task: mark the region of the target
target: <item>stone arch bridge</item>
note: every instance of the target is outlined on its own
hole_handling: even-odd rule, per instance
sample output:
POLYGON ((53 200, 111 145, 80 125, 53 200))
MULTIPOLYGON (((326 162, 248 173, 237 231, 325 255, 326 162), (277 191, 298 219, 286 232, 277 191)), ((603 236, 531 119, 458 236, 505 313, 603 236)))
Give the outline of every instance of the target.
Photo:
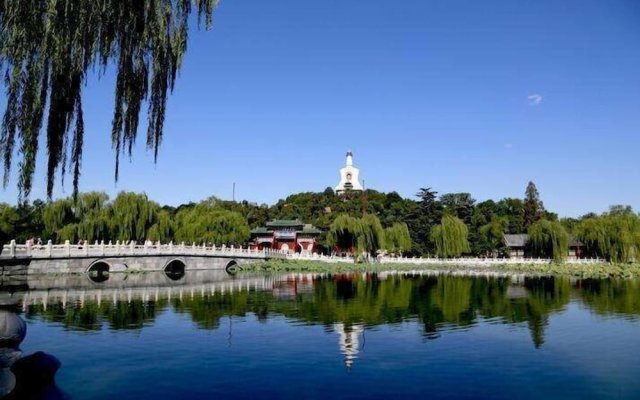
POLYGON ((286 258, 284 253, 267 249, 258 251, 245 248, 207 246, 162 244, 150 244, 138 245, 134 243, 122 244, 118 242, 106 244, 102 243, 71 245, 68 241, 63 245, 53 245, 49 242, 45 245, 18 245, 13 241, 4 247, 0 256, 0 265, 3 275, 66 273, 142 272, 163 271, 170 273, 182 273, 186 270, 230 270, 237 266, 263 261, 274 258, 286 258))

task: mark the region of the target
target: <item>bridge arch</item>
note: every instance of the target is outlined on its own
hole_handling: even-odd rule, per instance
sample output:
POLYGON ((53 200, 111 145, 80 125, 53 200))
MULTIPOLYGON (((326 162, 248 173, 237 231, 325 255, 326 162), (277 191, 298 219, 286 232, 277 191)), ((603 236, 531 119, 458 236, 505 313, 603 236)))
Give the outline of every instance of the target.
POLYGON ((231 260, 226 264, 225 269, 225 271, 230 274, 234 274, 239 270, 239 266, 237 261, 235 260, 231 260))
POLYGON ((180 259, 173 259, 165 264, 163 270, 166 276, 172 280, 179 280, 183 278, 185 274, 186 265, 184 261, 180 259))
POLYGON ((86 273, 93 282, 100 283, 105 281, 109 279, 109 273, 111 269, 111 265, 104 260, 99 259, 91 263, 86 270, 86 273))

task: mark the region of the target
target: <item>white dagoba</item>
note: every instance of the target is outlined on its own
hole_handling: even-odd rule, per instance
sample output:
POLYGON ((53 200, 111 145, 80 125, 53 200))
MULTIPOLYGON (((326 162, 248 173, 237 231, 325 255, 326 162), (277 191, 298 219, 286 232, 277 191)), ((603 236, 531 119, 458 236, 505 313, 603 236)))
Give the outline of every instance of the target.
POLYGON ((359 177, 360 170, 353 166, 353 155, 350 150, 346 155, 346 165, 340 171, 340 183, 336 186, 335 191, 338 194, 349 190, 352 191, 360 191, 364 190, 360 182, 359 177))

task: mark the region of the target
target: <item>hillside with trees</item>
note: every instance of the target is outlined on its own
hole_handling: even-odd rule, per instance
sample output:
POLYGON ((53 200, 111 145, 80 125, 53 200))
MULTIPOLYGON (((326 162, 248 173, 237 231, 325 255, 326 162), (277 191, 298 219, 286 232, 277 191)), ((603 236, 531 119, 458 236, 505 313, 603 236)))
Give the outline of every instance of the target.
POLYGON ((7 204, 0 204, 0 242, 14 238, 21 242, 36 237, 58 243, 68 240, 109 241, 123 240, 226 244, 243 245, 250 239, 250 229, 261 226, 271 219, 297 219, 314 225, 322 231, 319 243, 324 252, 330 252, 335 246, 373 255, 380 250, 399 255, 453 257, 468 255, 483 257, 507 256, 503 234, 529 233, 532 255, 563 260, 570 239, 580 240, 585 246, 586 256, 603 258, 616 262, 634 261, 640 254, 640 216, 628 206, 614 206, 603 215, 589 214, 580 218, 559 219, 557 215, 545 209, 536 186, 531 181, 526 187, 524 199, 508 198, 478 202, 468 193, 449 193, 441 195, 429 187, 419 189, 414 198, 404 198, 395 192, 384 193, 373 190, 336 195, 330 187, 323 191, 293 194, 272 205, 227 201, 211 197, 198 203, 183 204, 178 207, 161 206, 143 194, 122 192, 112 199, 105 193, 84 193, 46 203, 38 200, 15 207, 7 204))

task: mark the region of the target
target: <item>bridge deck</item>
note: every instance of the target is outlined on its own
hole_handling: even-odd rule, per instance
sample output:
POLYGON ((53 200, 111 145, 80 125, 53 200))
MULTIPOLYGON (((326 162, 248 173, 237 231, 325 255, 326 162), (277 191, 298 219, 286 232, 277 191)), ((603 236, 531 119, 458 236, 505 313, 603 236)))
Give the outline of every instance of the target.
POLYGON ((202 245, 198 246, 194 244, 190 246, 183 244, 177 245, 171 244, 146 244, 140 245, 133 243, 127 244, 115 243, 85 244, 73 245, 66 243, 62 245, 53 245, 49 243, 45 245, 18 245, 14 242, 4 247, 0 256, 0 260, 34 260, 57 259, 92 258, 110 258, 162 256, 193 256, 209 258, 237 258, 263 260, 274 258, 285 258, 285 253, 268 249, 259 251, 246 248, 237 248, 233 246, 210 246, 202 245))

